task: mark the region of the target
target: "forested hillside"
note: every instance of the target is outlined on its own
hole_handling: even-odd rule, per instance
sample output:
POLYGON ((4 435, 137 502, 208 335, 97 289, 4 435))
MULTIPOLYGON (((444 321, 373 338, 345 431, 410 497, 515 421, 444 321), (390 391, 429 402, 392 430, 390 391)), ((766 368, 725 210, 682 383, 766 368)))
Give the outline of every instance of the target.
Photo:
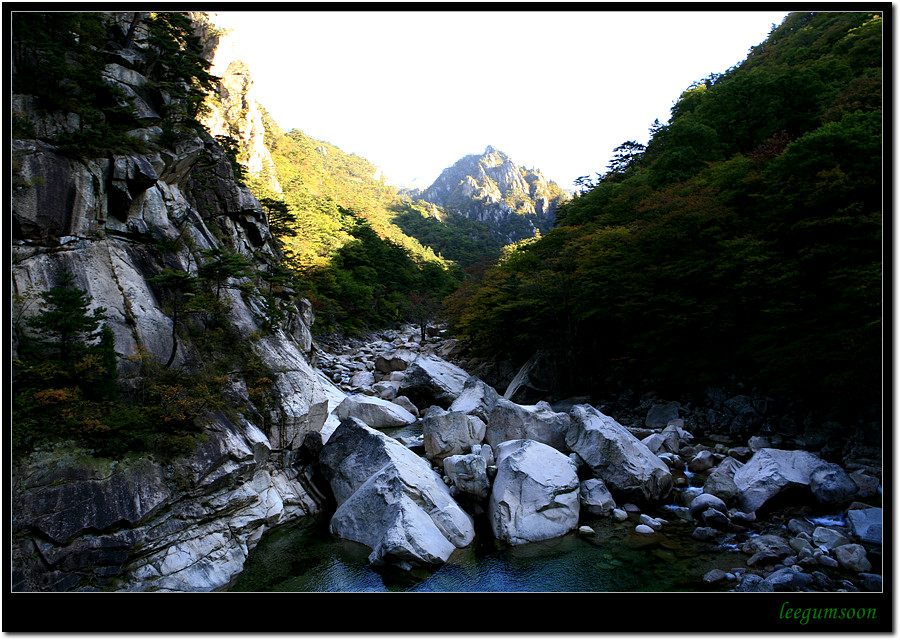
POLYGON ((443 257, 395 224, 393 219, 409 207, 398 198, 396 188, 385 183, 376 166, 354 154, 349 154, 326 142, 314 139, 295 129, 285 133, 263 110, 266 145, 271 154, 282 193, 275 193, 266 187, 267 175, 245 177, 245 181, 267 210, 272 230, 287 255, 294 286, 313 302, 317 331, 343 330, 351 332, 404 320, 417 321, 433 315, 442 299, 462 282, 462 272, 456 263, 443 257))
POLYGON ((667 124, 654 123, 647 147, 630 140, 615 149, 607 171, 582 179, 583 191, 558 211, 556 227, 538 240, 521 244, 478 281, 467 282, 448 304, 455 329, 483 354, 508 356, 523 362, 539 350, 557 366, 557 386, 570 393, 600 392, 613 380, 648 379, 663 389, 686 391, 731 378, 800 400, 861 407, 880 401, 882 366, 882 20, 874 13, 798 13, 790 14, 740 65, 696 82, 678 98, 667 124))

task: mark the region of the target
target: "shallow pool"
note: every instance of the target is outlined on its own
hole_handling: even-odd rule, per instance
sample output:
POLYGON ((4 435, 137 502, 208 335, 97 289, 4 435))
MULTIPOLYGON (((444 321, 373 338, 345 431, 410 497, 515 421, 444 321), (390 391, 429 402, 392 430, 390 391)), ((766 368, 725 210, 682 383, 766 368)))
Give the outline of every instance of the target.
POLYGON ((576 532, 553 540, 514 547, 498 541, 492 536, 486 520, 477 521, 478 533, 473 544, 454 553, 446 564, 432 572, 408 573, 371 567, 367 560, 370 550, 363 545, 335 538, 328 531, 329 516, 316 516, 270 531, 250 554, 245 570, 231 587, 230 591, 327 592, 367 592, 400 591, 423 592, 567 592, 726 591, 735 585, 727 582, 711 587, 702 583, 702 576, 714 567, 725 570, 745 566, 745 556, 736 551, 691 539, 692 524, 670 521, 660 533, 649 535, 634 533, 634 521, 620 523, 604 518, 581 521, 595 530, 595 534, 585 535, 576 532))

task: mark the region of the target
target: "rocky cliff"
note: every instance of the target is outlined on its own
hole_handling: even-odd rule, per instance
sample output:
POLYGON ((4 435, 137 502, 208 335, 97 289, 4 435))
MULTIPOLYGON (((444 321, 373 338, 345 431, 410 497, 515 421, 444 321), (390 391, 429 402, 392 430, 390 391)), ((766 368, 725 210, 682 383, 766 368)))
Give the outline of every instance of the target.
POLYGON ((252 80, 249 69, 245 63, 239 60, 233 60, 228 64, 220 78, 217 94, 210 101, 210 111, 204 121, 206 127, 213 136, 229 136, 238 142, 238 158, 248 175, 261 180, 267 189, 275 193, 281 193, 281 187, 278 180, 274 162, 265 141, 264 111, 256 99, 252 80))
POLYGON ((422 192, 419 198, 489 225, 497 238, 505 243, 511 243, 550 229, 555 222, 554 213, 567 196, 554 182, 546 180, 538 169, 528 170, 515 164, 506 154, 489 145, 481 155, 467 155, 442 172, 435 182, 422 192))
MULTIPOLYGON (((273 525, 320 510, 324 499, 311 480, 302 447, 306 434, 320 430, 329 412, 326 394, 310 363, 312 315, 307 301, 285 294, 277 303, 277 320, 259 282, 281 258, 258 200, 238 182, 222 147, 204 130, 170 126, 179 82, 161 81, 167 62, 147 25, 148 13, 103 14, 104 37, 89 53, 91 60, 100 60, 99 76, 128 98, 135 117, 124 141, 87 154, 71 147, 71 135, 83 130, 82 114, 47 108, 43 97, 19 93, 13 96, 14 117, 18 123, 12 143, 14 186, 12 196, 12 291, 14 299, 13 356, 28 332, 27 319, 38 312, 37 296, 58 284, 65 269, 74 275, 75 285, 89 296, 91 308, 102 307, 114 339, 120 391, 126 397, 142 386, 142 361, 171 362, 170 369, 189 376, 209 365, 213 356, 205 348, 202 318, 193 334, 176 327, 170 292, 150 280, 166 272, 193 277, 212 255, 240 256, 250 267, 241 278, 225 279, 220 301, 233 350, 245 348, 272 377, 265 402, 248 386, 248 371, 238 368, 222 375, 222 407, 201 414, 202 435, 188 453, 172 459, 149 454, 101 458, 71 442, 57 442, 16 458, 11 483, 13 499, 12 587, 17 591, 118 590, 215 590, 228 584, 263 533, 273 525)), ((46 55, 36 46, 17 48, 17 72, 27 67, 29 56, 46 55)))

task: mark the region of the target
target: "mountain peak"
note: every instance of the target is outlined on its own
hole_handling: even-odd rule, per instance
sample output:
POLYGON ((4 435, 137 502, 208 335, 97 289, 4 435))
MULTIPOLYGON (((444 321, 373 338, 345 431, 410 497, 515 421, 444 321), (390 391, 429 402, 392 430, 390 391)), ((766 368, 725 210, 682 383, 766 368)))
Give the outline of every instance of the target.
POLYGON ((497 238, 505 243, 511 243, 548 230, 554 225, 556 208, 568 197, 557 184, 548 181, 538 172, 516 165, 508 155, 488 145, 482 155, 467 155, 443 171, 434 183, 422 192, 420 199, 487 224, 497 238))

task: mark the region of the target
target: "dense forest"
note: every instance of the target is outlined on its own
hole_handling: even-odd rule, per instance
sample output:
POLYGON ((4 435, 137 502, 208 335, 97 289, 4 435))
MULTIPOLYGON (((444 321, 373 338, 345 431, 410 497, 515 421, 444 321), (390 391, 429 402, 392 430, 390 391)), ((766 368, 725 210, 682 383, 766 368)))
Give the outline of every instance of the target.
POLYGON ((791 13, 741 64, 693 83, 677 100, 667 124, 653 123, 647 146, 630 140, 617 147, 606 171, 578 179, 583 191, 558 211, 556 228, 537 240, 521 243, 496 266, 464 284, 446 304, 454 329, 482 354, 523 362, 539 350, 555 366, 557 386, 568 393, 602 393, 612 380, 652 382, 656 388, 684 392, 731 378, 755 385, 767 393, 864 409, 880 400, 883 350, 882 303, 882 19, 877 13, 791 13))
POLYGON ((282 194, 274 193, 265 186, 265 176, 244 176, 245 182, 260 199, 269 214, 270 224, 284 251, 295 289, 312 301, 316 315, 316 330, 355 332, 405 321, 418 322, 434 318, 441 300, 463 283, 464 269, 488 256, 499 255, 499 246, 491 239, 485 226, 465 218, 407 201, 379 175, 377 167, 355 154, 349 154, 324 141, 314 139, 295 129, 285 133, 264 111, 265 140, 274 162, 282 194))

